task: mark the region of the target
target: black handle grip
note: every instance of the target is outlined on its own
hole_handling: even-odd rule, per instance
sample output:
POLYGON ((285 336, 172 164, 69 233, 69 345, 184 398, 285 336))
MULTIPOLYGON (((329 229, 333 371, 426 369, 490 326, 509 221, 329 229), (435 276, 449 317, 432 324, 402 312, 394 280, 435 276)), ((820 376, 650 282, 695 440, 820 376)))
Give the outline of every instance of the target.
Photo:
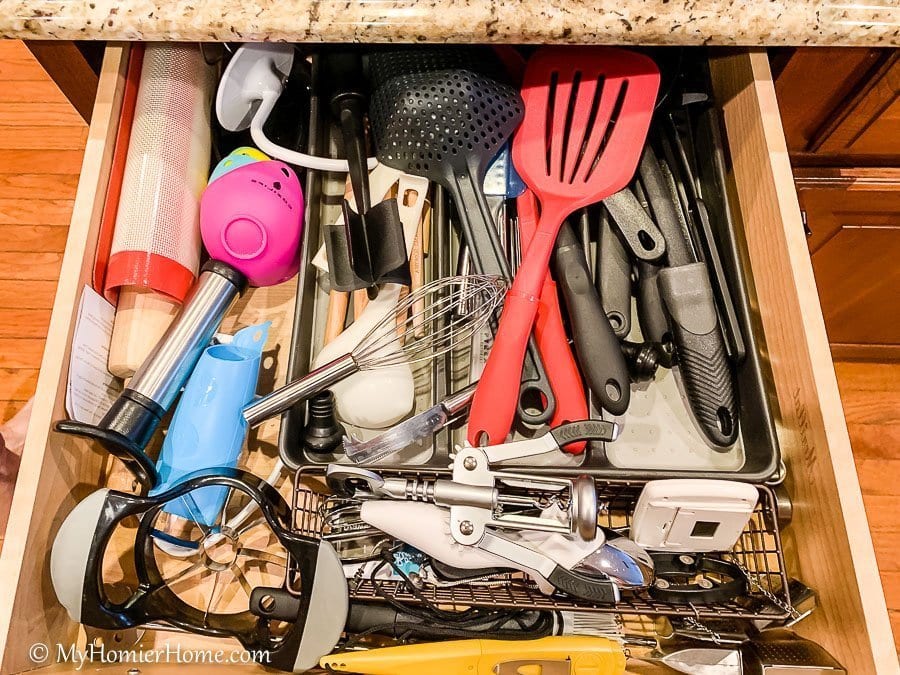
POLYGON ((666 252, 667 241, 660 230, 647 213, 631 189, 626 188, 604 199, 603 203, 623 237, 625 242, 635 259, 649 261, 659 260, 666 252))
POLYGON ((354 98, 347 98, 340 103, 339 117, 344 147, 344 153, 348 162, 352 188, 357 206, 357 212, 361 215, 365 215, 370 208, 371 202, 369 187, 363 111, 360 101, 354 98))
POLYGON ((736 442, 738 431, 738 408, 733 376, 719 324, 705 263, 694 263, 686 266, 663 269, 658 276, 659 291, 671 318, 671 327, 681 374, 693 413, 707 440, 717 448, 726 448, 736 442))
POLYGON ((409 631, 413 631, 416 637, 434 640, 444 640, 450 637, 474 637, 476 633, 486 633, 482 637, 496 637, 507 632, 519 636, 540 637, 551 634, 552 622, 547 621, 551 612, 544 610, 519 610, 512 618, 498 626, 496 616, 487 614, 481 619, 462 627, 442 625, 431 625, 427 622, 423 622, 417 614, 399 611, 388 605, 366 602, 353 602, 350 606, 346 624, 347 633, 375 632, 396 638, 400 638, 409 631))
POLYGON ((641 333, 646 341, 663 343, 667 341, 667 335, 669 331, 668 320, 659 293, 657 282, 657 278, 660 267, 650 263, 638 262, 637 310, 641 333))
POLYGON ((557 240, 554 260, 557 283, 562 289, 572 329, 575 349, 581 371, 590 389, 604 409, 615 415, 626 413, 630 399, 630 383, 626 364, 617 339, 610 324, 597 291, 593 284, 584 253, 570 226, 567 222, 561 229, 557 240))
POLYGON ((558 445, 563 446, 573 442, 593 440, 610 442, 617 439, 619 428, 617 424, 604 420, 583 420, 560 425, 550 430, 558 445))
POLYGON ((556 588, 571 596, 600 603, 608 603, 612 604, 618 602, 620 596, 616 584, 610 580, 599 579, 574 572, 558 565, 548 577, 548 581, 556 588))
POLYGON ((605 311, 616 336, 623 340, 629 334, 631 327, 631 259, 617 234, 612 229, 608 212, 604 209, 601 216, 595 282, 605 311))

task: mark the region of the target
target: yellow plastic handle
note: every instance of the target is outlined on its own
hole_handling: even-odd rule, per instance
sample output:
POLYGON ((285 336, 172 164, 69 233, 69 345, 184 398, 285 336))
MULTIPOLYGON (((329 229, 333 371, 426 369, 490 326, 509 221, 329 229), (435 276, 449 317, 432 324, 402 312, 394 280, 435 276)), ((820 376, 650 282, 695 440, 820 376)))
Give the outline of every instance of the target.
MULTIPOLYGON (((479 661, 477 675, 493 675, 496 664, 511 661, 570 661, 570 675, 624 675, 626 662, 624 651, 619 643, 609 638, 581 636, 552 636, 535 640, 519 641, 481 640, 482 655, 479 661)), ((541 670, 521 671, 531 666, 524 665, 519 667, 517 675, 540 675, 541 670)))
MULTIPOLYGON (((330 655, 320 659, 320 666, 339 672, 353 672, 365 675, 400 675, 422 673, 433 675, 494 675, 497 664, 513 661, 535 662, 544 661, 569 661, 570 675, 624 675, 626 659, 621 645, 613 640, 600 637, 574 636, 553 636, 534 640, 516 641, 492 640, 464 640, 412 645, 330 655)), ((518 669, 518 675, 540 675, 540 670, 535 670, 530 663, 523 663, 518 669)))

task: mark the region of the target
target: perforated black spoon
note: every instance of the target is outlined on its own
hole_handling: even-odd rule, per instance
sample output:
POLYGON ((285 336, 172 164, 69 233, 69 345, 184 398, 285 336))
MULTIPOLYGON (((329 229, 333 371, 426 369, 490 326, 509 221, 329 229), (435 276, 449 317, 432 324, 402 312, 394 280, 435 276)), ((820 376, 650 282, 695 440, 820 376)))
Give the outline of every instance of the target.
MULTIPOLYGON (((374 90, 370 100, 370 121, 379 161, 405 172, 425 177, 445 187, 453 198, 475 270, 481 274, 499 275, 511 281, 512 274, 496 231, 482 186, 487 167, 521 122, 525 110, 517 89, 505 82, 502 66, 492 50, 484 48, 417 47, 373 52, 368 59, 374 90)), ((555 400, 533 339, 529 345, 517 407, 520 418, 529 423, 541 424, 549 420, 555 409, 555 400)))

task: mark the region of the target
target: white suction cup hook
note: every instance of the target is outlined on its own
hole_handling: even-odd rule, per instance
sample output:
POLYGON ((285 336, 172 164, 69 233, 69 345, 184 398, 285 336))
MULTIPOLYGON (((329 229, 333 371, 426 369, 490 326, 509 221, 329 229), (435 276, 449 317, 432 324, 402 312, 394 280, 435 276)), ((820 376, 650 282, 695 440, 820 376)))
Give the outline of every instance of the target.
MULTIPOLYGON (((295 165, 315 170, 334 172, 349 172, 348 161, 320 157, 294 151, 276 144, 266 137, 263 127, 283 90, 284 84, 293 64, 294 54, 294 45, 269 43, 244 44, 237 50, 226 68, 219 85, 216 98, 216 114, 220 123, 228 131, 239 131, 250 128, 253 141, 260 150, 273 158, 295 165)), ((376 158, 367 158, 368 169, 374 168, 378 163, 376 158)))

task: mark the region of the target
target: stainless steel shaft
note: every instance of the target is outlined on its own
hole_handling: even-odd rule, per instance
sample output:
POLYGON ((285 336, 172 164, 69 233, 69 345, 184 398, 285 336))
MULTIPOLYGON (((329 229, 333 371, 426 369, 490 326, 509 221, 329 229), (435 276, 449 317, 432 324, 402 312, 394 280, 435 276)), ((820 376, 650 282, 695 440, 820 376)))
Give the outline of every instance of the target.
POLYGON ((183 307, 159 342, 132 378, 127 388, 147 398, 164 410, 169 409, 195 366, 202 352, 206 348, 229 308, 246 287, 246 278, 227 264, 211 260, 203 268, 183 307))
POLYGON ((246 406, 242 413, 250 428, 257 426, 267 419, 284 412, 300 401, 306 400, 359 370, 359 366, 352 355, 347 354, 332 361, 311 372, 307 375, 278 389, 246 406))

